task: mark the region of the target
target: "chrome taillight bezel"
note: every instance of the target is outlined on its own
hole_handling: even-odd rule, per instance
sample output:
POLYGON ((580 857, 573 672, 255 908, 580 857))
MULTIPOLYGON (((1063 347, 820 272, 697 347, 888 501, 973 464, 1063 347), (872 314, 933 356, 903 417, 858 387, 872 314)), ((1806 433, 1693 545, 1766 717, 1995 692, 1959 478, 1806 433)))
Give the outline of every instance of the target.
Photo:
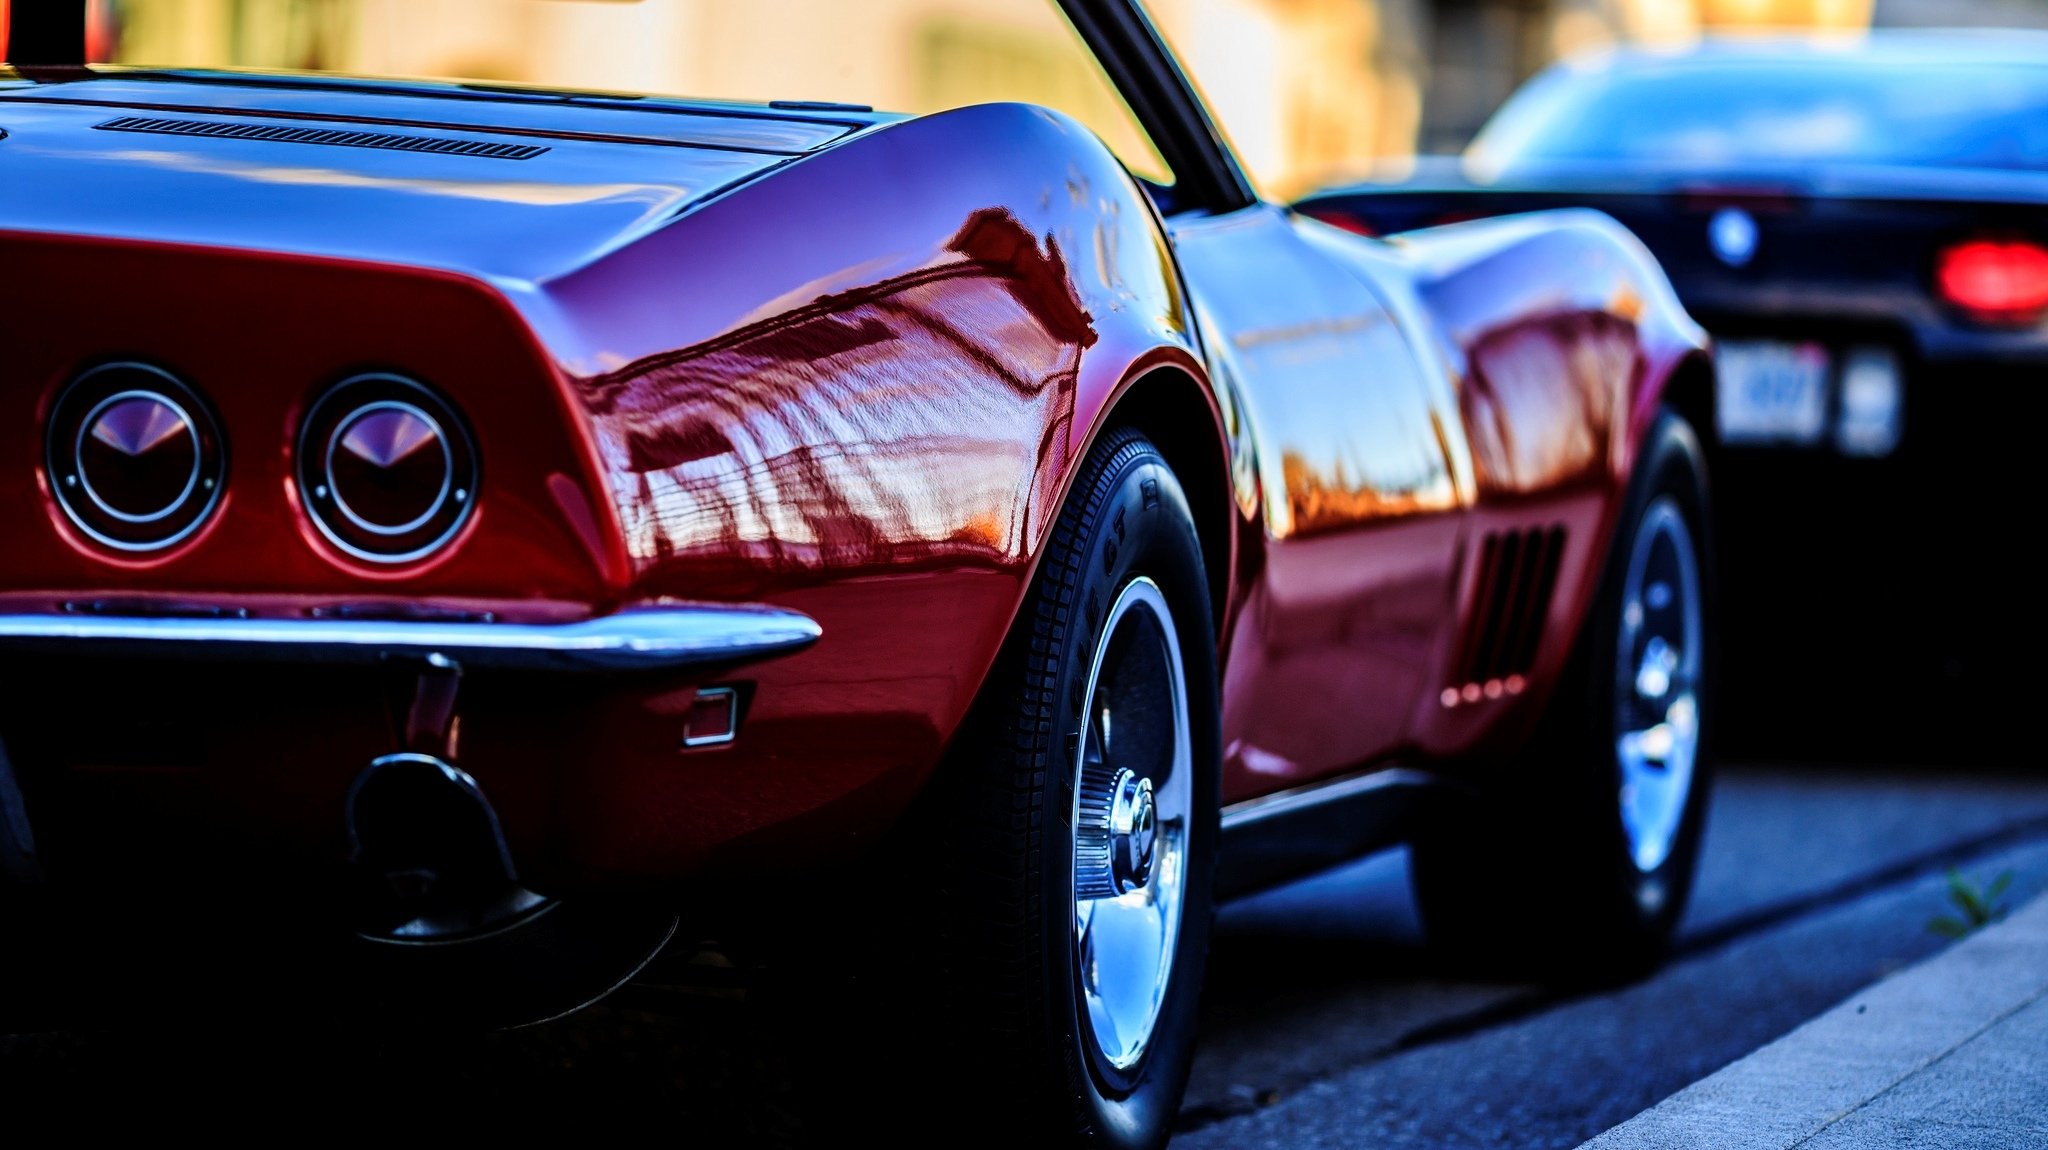
POLYGON ((117 552, 138 555, 164 551, 187 541, 208 522, 225 494, 228 456, 225 437, 211 407, 196 389, 165 369, 141 362, 121 361, 94 366, 67 383, 52 404, 45 427, 44 471, 54 503, 70 527, 94 543, 117 552), (173 413, 189 441, 192 461, 179 493, 151 511, 123 511, 96 489, 86 457, 87 441, 105 414, 118 404, 132 400, 159 404, 173 413))
POLYGON ((351 376, 332 386, 310 405, 300 425, 295 448, 294 475, 301 507, 326 543, 350 558, 381 565, 398 565, 422 561, 443 551, 460 534, 473 515, 480 475, 475 444, 464 417, 451 403, 427 385, 399 374, 376 372, 351 376), (405 523, 380 523, 353 508, 335 470, 336 452, 349 430, 364 417, 383 411, 401 412, 430 426, 443 463, 438 491, 426 510, 405 523))

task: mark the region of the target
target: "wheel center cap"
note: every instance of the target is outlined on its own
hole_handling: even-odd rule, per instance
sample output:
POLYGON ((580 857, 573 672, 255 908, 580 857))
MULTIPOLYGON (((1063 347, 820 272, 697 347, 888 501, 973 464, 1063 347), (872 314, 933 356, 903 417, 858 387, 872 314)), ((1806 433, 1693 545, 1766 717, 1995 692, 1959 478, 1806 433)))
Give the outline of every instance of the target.
POLYGON ((1676 673, 1679 669, 1682 661, 1679 651, 1661 636, 1653 636, 1646 645, 1637 669, 1635 680, 1636 691, 1641 698, 1652 701, 1660 700, 1670 693, 1676 673))
POLYGON ((1116 885, 1121 893, 1144 886, 1150 879, 1153 864, 1156 833, 1155 807, 1152 783, 1149 779, 1140 779, 1127 770, 1120 772, 1111 814, 1112 863, 1116 885))
POLYGON ((1076 896, 1085 899, 1115 898, 1145 886, 1151 881, 1158 845, 1158 823, 1152 782, 1126 769, 1097 764, 1083 771, 1076 829, 1076 896))

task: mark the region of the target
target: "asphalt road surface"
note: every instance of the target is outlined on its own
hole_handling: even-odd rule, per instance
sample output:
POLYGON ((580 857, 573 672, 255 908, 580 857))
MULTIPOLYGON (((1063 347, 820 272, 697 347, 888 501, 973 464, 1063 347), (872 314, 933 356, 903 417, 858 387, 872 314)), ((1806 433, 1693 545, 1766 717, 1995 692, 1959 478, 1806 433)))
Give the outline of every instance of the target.
POLYGON ((2048 886, 2048 772, 2002 776, 1938 771, 1749 768, 1724 770, 1707 831, 1704 863, 1677 957, 1651 979, 1616 991, 1579 997, 1557 997, 1539 988, 1447 982, 1430 977, 1407 892, 1402 856, 1384 855, 1228 909, 1216 950, 1204 1043, 1175 1147, 1572 1147, 1785 1033, 1876 979, 1946 945, 1926 924, 1944 910, 1948 868, 1981 883, 2012 869, 2011 906, 2048 886))
MULTIPOLYGON (((1709 824, 1704 867, 1677 957, 1654 977, 1620 989, 1570 997, 1540 987, 1449 981, 1435 975, 1422 951, 1400 851, 1382 855, 1226 908, 1215 941, 1200 1053, 1174 1147, 1572 1147, 1813 1017, 1869 982, 1947 945, 1926 923, 1942 911, 1948 870, 1983 883, 2010 869, 2015 877, 2006 901, 2015 907, 2048 886, 2048 771, 1749 766, 1724 768, 1709 824)), ((686 995, 646 993, 554 1023, 455 1045, 307 1042, 284 1017, 267 1034, 163 1029, 46 1032, 0 1037, 0 1111, 89 1124, 119 1116, 173 1130, 269 1129, 281 1114, 319 1126, 404 1123, 415 1132, 571 1118, 599 1142, 621 1141, 652 1118, 684 1145, 728 1145, 763 1103, 732 1030, 740 1008, 715 981, 686 995)))

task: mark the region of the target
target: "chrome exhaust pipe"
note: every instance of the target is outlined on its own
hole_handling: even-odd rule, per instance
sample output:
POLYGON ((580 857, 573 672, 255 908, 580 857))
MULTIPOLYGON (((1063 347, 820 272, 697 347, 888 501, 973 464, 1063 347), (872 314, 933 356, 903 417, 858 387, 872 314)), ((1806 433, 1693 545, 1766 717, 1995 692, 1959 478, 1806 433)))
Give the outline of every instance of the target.
POLYGON ((354 934, 366 944, 360 982, 379 1016, 394 1024, 491 1028, 526 1024, 564 1015, 599 999, 633 976, 665 946, 678 921, 666 904, 542 897, 521 885, 497 813, 474 779, 439 755, 410 751, 375 758, 356 778, 345 800, 350 856, 359 902, 354 934))
POLYGON ((359 894, 358 933, 371 940, 401 943, 431 943, 467 940, 505 929, 544 910, 550 901, 521 887, 497 814, 473 777, 438 756, 405 751, 376 758, 355 779, 345 800, 349 855, 359 894))

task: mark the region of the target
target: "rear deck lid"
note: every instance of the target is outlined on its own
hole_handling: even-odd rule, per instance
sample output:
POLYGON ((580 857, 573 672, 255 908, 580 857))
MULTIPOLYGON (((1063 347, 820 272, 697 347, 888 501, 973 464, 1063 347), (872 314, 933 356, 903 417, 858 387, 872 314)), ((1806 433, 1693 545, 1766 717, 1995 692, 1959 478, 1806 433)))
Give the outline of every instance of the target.
POLYGON ((433 267, 504 280, 535 282, 575 269, 718 192, 888 119, 856 114, 798 114, 762 107, 426 84, 233 74, 110 71, 63 83, 0 82, 0 229, 265 250, 433 267))

